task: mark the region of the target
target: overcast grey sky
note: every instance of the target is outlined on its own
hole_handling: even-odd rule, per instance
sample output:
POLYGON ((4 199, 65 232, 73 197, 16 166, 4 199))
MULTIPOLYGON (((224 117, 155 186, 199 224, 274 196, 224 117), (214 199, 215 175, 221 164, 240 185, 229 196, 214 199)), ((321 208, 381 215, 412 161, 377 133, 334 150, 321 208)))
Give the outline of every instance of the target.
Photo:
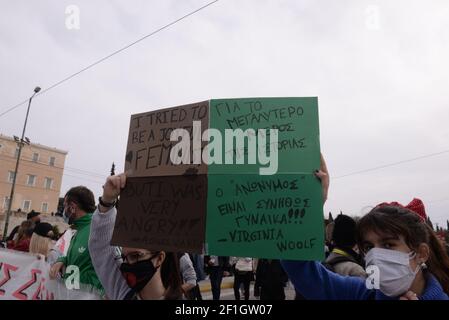
MULTIPOLYGON (((353 0, 340 1, 308 0, 222 0, 119 54, 40 96, 34 99, 26 134, 32 141, 69 151, 61 193, 75 185, 84 184, 98 194, 114 160, 118 171, 122 171, 131 114, 213 98, 276 96, 319 96, 321 146, 333 177, 442 151, 449 150, 449 3, 444 0, 408 1, 396 0, 371 1, 353 0), (101 175, 82 175, 72 168, 86 170, 101 175)), ((37 84, 44 89, 102 57, 209 2, 205 0, 148 1, 140 0, 2 1, 0 16, 0 113, 28 97, 37 84), (80 29, 68 29, 66 9, 70 4, 79 7, 80 29)), ((324 212, 360 214, 370 206, 386 201, 396 201, 406 204, 415 196, 422 199, 432 220, 442 225, 449 217, 449 153, 382 169, 331 180, 330 194, 324 212)), ((0 118, 0 132, 7 135, 20 135, 26 110, 25 104, 0 118)))

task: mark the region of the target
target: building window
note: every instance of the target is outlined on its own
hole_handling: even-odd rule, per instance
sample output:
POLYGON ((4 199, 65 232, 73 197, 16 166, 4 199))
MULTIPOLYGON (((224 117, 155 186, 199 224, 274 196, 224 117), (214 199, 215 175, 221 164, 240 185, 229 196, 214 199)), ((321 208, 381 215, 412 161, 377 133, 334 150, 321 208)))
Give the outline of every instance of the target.
POLYGON ((34 175, 28 175, 27 184, 29 186, 35 186, 36 176, 34 175))
POLYGON ((16 148, 15 151, 14 158, 16 158, 17 160, 19 152, 19 148, 16 148))
POLYGON ((53 179, 51 178, 46 177, 44 183, 44 187, 47 189, 51 189, 53 185, 53 179))
POLYGON ((13 183, 15 173, 13 171, 9 171, 8 180, 10 183, 13 183))
POLYGON ((8 209, 9 205, 9 197, 4 197, 3 205, 3 209, 8 209))
POLYGON ((31 200, 24 200, 22 206, 22 210, 26 212, 28 212, 30 210, 31 206, 31 200))
POLYGON ((42 202, 42 212, 47 213, 48 211, 48 203, 44 202, 43 204, 42 202))
POLYGON ((38 162, 39 160, 39 154, 37 153, 33 153, 32 161, 34 162, 38 162))
POLYGON ((49 165, 51 166, 55 166, 55 159, 56 161, 55 157, 50 157, 49 161, 49 165))

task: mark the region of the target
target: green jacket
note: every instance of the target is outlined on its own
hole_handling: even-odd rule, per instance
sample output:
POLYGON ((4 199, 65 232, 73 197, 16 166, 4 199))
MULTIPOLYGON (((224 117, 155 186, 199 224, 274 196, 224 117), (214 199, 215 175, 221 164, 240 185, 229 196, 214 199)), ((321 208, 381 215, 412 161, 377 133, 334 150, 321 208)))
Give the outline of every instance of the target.
POLYGON ((89 213, 75 221, 73 227, 76 231, 76 232, 70 243, 66 256, 59 257, 57 262, 63 262, 65 266, 68 273, 65 273, 63 278, 66 279, 73 274, 73 270, 67 270, 69 266, 73 265, 79 267, 80 283, 90 285, 102 292, 104 291, 101 283, 97 276, 97 275, 92 264, 88 246, 91 222, 93 213, 89 213))

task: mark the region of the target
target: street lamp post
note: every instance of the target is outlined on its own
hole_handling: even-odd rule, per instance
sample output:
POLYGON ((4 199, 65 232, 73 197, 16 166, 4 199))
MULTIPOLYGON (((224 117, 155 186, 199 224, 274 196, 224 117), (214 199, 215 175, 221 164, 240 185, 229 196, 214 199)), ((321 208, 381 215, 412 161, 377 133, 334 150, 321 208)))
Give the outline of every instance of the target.
POLYGON ((19 150, 17 156, 16 164, 13 179, 11 190, 5 222, 3 238, 6 240, 7 236, 9 221, 13 200, 16 181, 19 165, 21 153, 22 149, 25 144, 29 144, 29 139, 25 138, 25 134, 27 122, 31 104, 33 97, 42 89, 39 87, 35 87, 33 95, 29 99, 29 101, 25 120, 21 138, 20 140, 16 139, 17 144, 18 142, 19 150))

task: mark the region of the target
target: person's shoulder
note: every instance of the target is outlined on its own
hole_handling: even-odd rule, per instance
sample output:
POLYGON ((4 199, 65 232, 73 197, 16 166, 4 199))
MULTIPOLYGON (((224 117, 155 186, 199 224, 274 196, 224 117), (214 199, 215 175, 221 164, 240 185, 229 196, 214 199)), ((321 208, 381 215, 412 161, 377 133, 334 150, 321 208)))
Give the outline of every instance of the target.
POLYGON ((328 263, 332 263, 333 260, 340 256, 339 254, 332 252, 331 251, 327 257, 326 256, 325 262, 328 263))
POLYGON ((184 253, 179 256, 179 263, 182 264, 190 264, 192 263, 190 258, 188 254, 184 253))
POLYGON ((423 300, 449 300, 449 297, 443 289, 440 283, 436 277, 432 274, 428 272, 426 272, 425 276, 426 282, 426 286, 424 290, 424 292, 421 298, 423 300))

